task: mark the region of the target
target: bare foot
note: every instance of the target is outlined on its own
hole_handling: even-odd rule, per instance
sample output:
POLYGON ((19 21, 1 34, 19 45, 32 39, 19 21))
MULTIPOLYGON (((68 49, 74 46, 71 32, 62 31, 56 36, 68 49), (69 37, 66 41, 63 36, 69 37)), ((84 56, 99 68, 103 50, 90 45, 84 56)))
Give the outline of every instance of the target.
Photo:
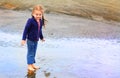
POLYGON ((31 71, 35 71, 35 70, 31 64, 29 65, 28 66, 28 70, 31 71))
POLYGON ((38 70, 36 69, 40 69, 41 68, 32 64, 33 69, 38 70))

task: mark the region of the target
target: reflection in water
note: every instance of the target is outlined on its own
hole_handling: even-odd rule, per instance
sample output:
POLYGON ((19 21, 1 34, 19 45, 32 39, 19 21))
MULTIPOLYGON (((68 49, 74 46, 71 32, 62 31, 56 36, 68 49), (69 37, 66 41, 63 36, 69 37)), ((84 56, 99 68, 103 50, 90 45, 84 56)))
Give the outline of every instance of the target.
MULTIPOLYGON (((27 78, 36 78, 36 72, 34 71, 29 71, 28 69, 27 78)), ((46 71, 44 71, 44 74, 45 78, 49 78, 51 73, 46 71)), ((55 76, 54 78, 56 78, 55 76)))
POLYGON ((36 78, 36 73, 33 71, 28 71, 27 76, 27 78, 36 78))
POLYGON ((48 78, 50 76, 50 72, 48 72, 44 71, 44 74, 46 78, 48 78))

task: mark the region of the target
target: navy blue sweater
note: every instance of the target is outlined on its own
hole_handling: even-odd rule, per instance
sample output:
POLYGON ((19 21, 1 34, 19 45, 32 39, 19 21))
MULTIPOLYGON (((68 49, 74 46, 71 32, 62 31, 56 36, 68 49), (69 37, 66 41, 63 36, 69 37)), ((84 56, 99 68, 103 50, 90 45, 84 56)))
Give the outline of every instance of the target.
POLYGON ((43 22, 44 21, 40 20, 40 28, 38 32, 38 24, 36 20, 35 21, 34 17, 30 18, 29 18, 24 29, 22 40, 26 40, 26 38, 32 41, 38 41, 40 37, 41 41, 43 38, 42 30, 43 22))

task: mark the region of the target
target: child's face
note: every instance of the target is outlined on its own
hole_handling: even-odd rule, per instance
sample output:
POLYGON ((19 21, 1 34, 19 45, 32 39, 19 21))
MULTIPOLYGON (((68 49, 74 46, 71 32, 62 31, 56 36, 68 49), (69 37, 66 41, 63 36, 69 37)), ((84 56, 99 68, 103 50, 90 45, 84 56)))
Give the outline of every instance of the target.
POLYGON ((32 15, 33 15, 36 20, 38 20, 42 18, 42 12, 37 10, 35 10, 32 15))

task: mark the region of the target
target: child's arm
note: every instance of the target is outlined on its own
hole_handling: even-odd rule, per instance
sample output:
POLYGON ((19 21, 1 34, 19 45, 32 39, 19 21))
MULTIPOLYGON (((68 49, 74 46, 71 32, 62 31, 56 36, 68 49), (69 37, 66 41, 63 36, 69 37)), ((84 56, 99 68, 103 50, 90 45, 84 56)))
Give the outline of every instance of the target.
POLYGON ((31 20, 29 18, 24 29, 22 40, 26 40, 26 39, 28 32, 29 29, 31 25, 31 20))
POLYGON ((40 38, 43 43, 45 40, 42 33, 42 29, 40 32, 40 38))
POLYGON ((23 35, 21 43, 22 46, 25 45, 26 41, 26 37, 28 33, 28 30, 30 26, 30 20, 29 18, 24 29, 23 35))

